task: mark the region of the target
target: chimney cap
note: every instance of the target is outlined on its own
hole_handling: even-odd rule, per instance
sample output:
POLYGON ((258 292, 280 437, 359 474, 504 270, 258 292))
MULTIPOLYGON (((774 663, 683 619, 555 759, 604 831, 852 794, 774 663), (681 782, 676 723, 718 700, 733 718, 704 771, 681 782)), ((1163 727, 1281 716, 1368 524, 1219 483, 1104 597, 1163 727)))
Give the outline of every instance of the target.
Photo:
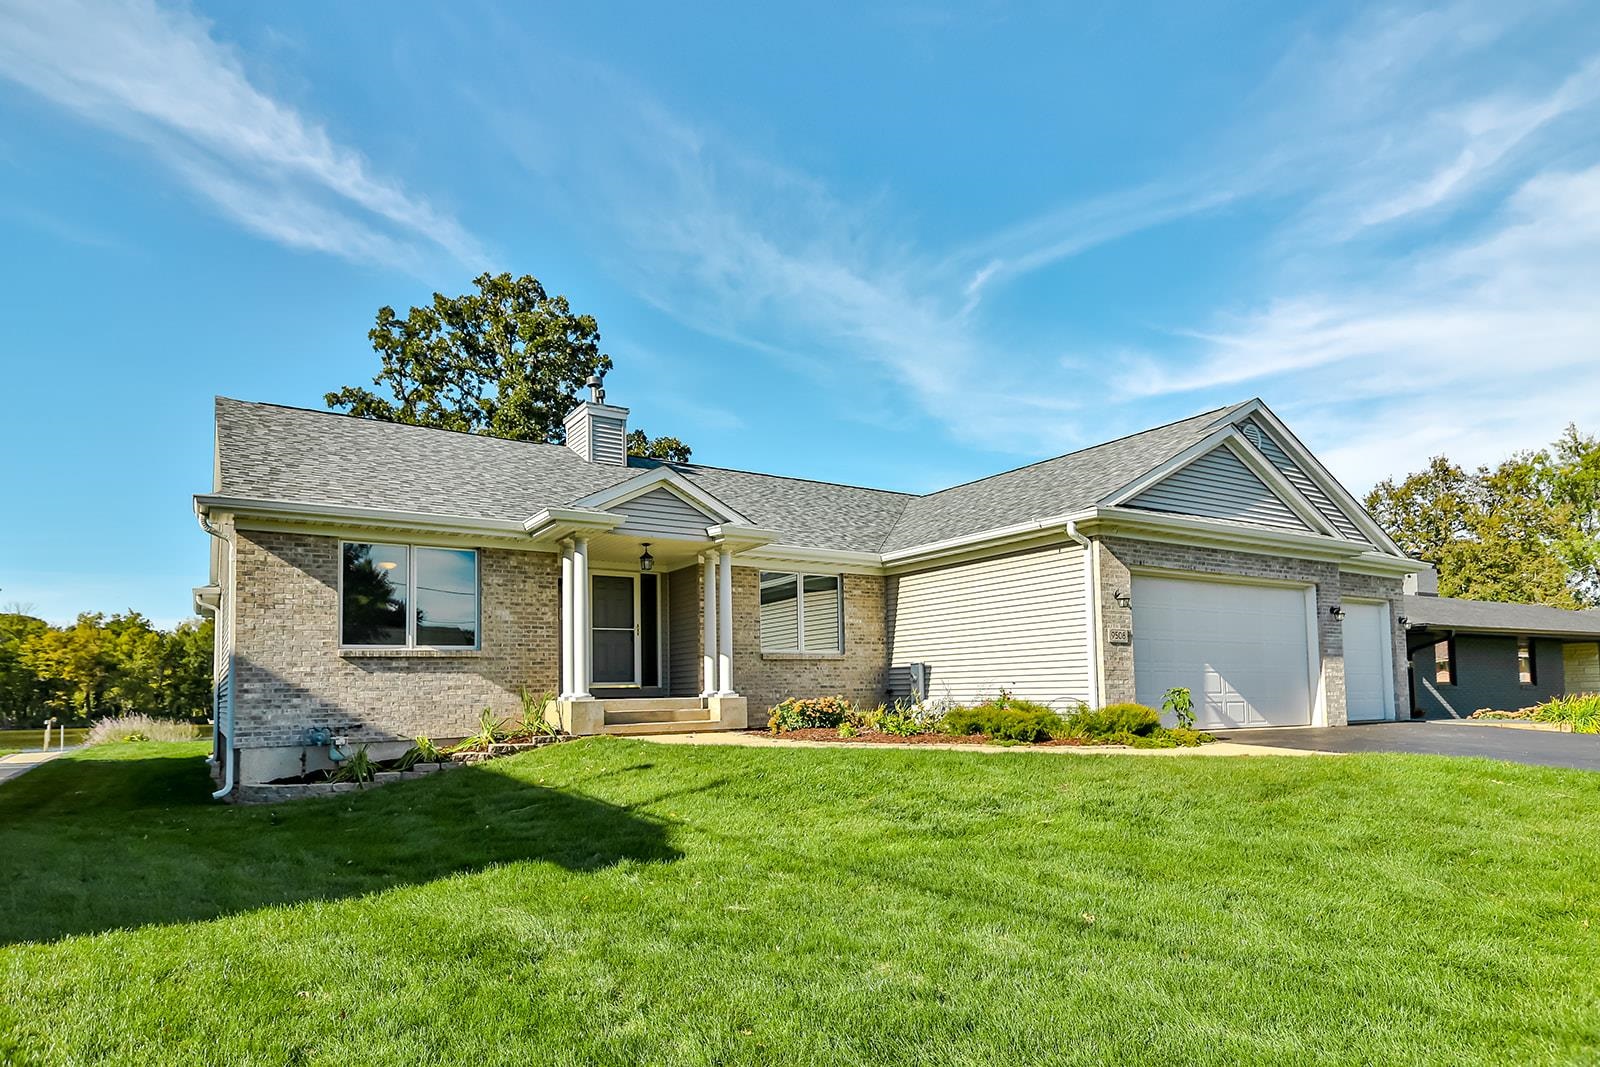
POLYGON ((603 377, 598 374, 591 374, 587 380, 586 384, 590 390, 592 402, 600 404, 605 403, 605 391, 603 385, 603 377))

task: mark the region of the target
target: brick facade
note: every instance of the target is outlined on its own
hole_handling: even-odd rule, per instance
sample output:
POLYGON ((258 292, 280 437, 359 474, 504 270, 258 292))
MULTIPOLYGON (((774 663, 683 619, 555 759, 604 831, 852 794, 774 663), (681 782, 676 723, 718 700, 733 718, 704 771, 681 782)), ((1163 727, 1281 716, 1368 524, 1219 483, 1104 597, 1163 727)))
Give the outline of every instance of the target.
POLYGON ((765 726, 768 708, 786 698, 839 695, 871 707, 886 699, 888 680, 888 649, 886 633, 885 579, 877 576, 843 574, 844 634, 843 652, 835 655, 764 654, 760 651, 758 569, 733 567, 733 608, 734 678, 736 690, 748 699, 750 725, 765 726))
POLYGON ((536 694, 557 689, 559 656, 559 561, 553 554, 480 547, 481 651, 441 653, 400 651, 342 652, 339 647, 339 540, 334 537, 292 533, 238 531, 235 626, 236 746, 249 748, 300 746, 307 727, 325 726, 357 743, 395 741, 426 735, 437 739, 461 737, 473 731, 484 706, 505 717, 519 712, 521 690, 536 694))
POLYGON ((1403 635, 1398 624, 1402 580, 1341 572, 1336 563, 1109 536, 1098 540, 1099 560, 1098 568, 1103 699, 1107 703, 1135 700, 1134 653, 1132 643, 1112 645, 1103 638, 1110 629, 1133 630, 1133 607, 1119 602, 1116 595, 1132 592, 1131 570, 1140 568, 1305 583, 1315 587, 1316 622, 1322 667, 1321 684, 1327 726, 1347 724, 1342 625, 1332 612, 1345 596, 1389 600, 1395 664, 1395 706, 1399 719, 1410 715, 1403 635))

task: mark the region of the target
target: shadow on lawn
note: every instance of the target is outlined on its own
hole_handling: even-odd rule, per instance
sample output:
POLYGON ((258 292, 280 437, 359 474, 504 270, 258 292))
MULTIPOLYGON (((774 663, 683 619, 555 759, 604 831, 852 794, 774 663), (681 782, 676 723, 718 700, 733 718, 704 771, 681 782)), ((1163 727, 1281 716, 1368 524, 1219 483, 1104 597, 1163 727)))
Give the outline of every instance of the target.
POLYGON ((203 920, 272 905, 345 898, 472 872, 504 863, 544 862, 581 875, 626 862, 669 862, 679 858, 661 822, 620 807, 520 779, 507 769, 470 768, 344 796, 257 807, 225 807, 208 800, 211 786, 201 754, 133 758, 61 760, 39 768, 0 789, 0 944, 44 940, 127 927, 203 920))

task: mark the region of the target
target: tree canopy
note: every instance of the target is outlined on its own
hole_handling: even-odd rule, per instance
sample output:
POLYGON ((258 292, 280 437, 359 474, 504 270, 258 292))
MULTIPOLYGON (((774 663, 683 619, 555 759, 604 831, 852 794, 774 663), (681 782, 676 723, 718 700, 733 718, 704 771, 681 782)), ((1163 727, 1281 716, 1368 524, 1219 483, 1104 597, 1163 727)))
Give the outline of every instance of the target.
POLYGON ((1398 482, 1388 478, 1374 487, 1365 500, 1368 508, 1402 548, 1437 567, 1440 595, 1575 608, 1600 604, 1600 441, 1570 426, 1548 449, 1514 454, 1498 465, 1470 471, 1440 455, 1425 467, 1398 482))
POLYGON ((205 714, 210 707, 213 627, 211 619, 185 621, 171 631, 159 630, 137 612, 107 616, 99 613, 82 613, 71 626, 56 627, 27 614, 0 612, 0 722, 31 726, 52 715, 88 719, 111 713, 141 712, 162 717, 192 717, 205 714))
MULTIPOLYGON (((508 439, 557 443, 565 441, 564 417, 579 400, 579 391, 592 375, 604 376, 613 366, 612 358, 599 350, 599 328, 593 316, 574 314, 565 295, 550 296, 536 277, 484 273, 473 280, 477 291, 452 298, 436 292, 429 307, 412 307, 403 319, 389 305, 380 308, 369 336, 381 366, 372 383, 389 395, 352 385, 324 395, 326 405, 361 417, 474 433, 508 439)), ((637 430, 629 436, 630 453, 684 462, 691 450, 676 438, 651 439, 637 430)))

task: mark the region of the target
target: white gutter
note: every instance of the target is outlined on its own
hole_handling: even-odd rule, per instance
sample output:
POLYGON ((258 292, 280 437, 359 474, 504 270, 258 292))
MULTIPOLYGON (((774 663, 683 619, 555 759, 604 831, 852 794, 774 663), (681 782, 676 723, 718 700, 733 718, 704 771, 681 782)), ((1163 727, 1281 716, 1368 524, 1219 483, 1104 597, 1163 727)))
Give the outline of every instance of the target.
MULTIPOLYGON (((221 730, 222 723, 214 705, 213 726, 213 755, 209 762, 214 765, 218 755, 217 740, 221 737, 227 738, 227 746, 224 758, 224 772, 222 786, 211 794, 213 800, 223 800, 234 791, 235 783, 234 731, 235 721, 235 683, 233 667, 233 654, 230 646, 227 667, 227 676, 229 680, 226 714, 227 728, 225 733, 221 730)), ((209 535, 223 541, 228 553, 228 573, 231 579, 234 572, 234 547, 232 539, 220 530, 201 510, 197 498, 196 517, 203 531, 209 535)), ((221 617, 221 613, 214 611, 213 616, 218 626, 227 626, 227 621, 221 617)), ((227 611, 232 612, 232 602, 230 597, 227 611)))
POLYGON ((1100 596, 1094 543, 1078 530, 1076 521, 1068 519, 1064 527, 1068 537, 1083 548, 1085 592, 1088 599, 1088 617, 1086 631, 1087 674, 1089 690, 1088 704, 1092 707, 1099 707, 1102 702, 1100 698, 1100 667, 1098 655, 1098 636, 1100 628, 1100 596))

